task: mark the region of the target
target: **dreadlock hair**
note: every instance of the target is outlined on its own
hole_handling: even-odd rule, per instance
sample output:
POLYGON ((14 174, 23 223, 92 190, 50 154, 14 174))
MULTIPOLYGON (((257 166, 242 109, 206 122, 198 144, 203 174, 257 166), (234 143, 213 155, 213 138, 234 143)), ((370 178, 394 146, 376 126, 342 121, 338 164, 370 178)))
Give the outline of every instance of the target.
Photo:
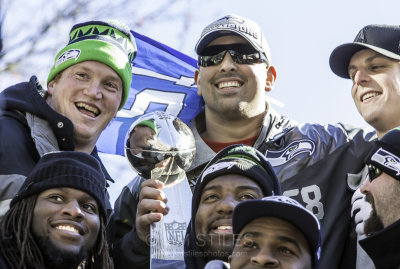
MULTIPOLYGON (((4 257, 11 269, 36 268, 45 268, 45 260, 41 251, 35 240, 31 230, 31 224, 38 194, 34 194, 17 202, 9 209, 1 220, 0 225, 0 249, 3 253, 4 257)), ((82 268, 93 269, 108 269, 112 268, 106 236, 106 228, 104 217, 100 215, 100 230, 94 251, 91 257, 81 263, 82 268)))
POLYGON ((14 204, 6 213, 2 219, 0 227, 0 247, 7 262, 12 269, 20 269, 24 268, 25 264, 29 264, 34 268, 44 268, 44 261, 40 250, 33 237, 30 228, 33 216, 33 213, 38 195, 34 194, 14 204))

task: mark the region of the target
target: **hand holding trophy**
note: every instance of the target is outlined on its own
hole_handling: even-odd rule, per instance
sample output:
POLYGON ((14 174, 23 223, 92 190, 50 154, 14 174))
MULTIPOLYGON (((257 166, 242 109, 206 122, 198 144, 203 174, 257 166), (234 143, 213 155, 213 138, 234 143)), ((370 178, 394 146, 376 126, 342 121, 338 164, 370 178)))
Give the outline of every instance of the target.
POLYGON ((156 179, 164 183, 163 191, 168 199, 169 213, 162 218, 160 222, 154 223, 151 227, 151 268, 159 268, 167 266, 173 266, 176 268, 184 268, 183 247, 186 229, 190 219, 191 205, 192 194, 187 180, 185 172, 191 165, 194 159, 195 153, 195 141, 192 133, 189 127, 178 118, 163 112, 157 111, 142 116, 133 123, 130 129, 129 136, 126 146, 126 155, 133 168, 141 175, 145 178, 156 179))

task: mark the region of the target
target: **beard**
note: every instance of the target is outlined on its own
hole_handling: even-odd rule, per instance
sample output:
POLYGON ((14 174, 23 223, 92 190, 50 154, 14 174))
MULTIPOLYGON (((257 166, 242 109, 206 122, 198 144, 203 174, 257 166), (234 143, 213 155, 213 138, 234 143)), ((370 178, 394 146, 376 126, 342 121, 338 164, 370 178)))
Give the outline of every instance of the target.
POLYGON ((48 269, 49 268, 60 268, 58 269, 65 268, 65 269, 72 268, 77 268, 80 263, 89 257, 89 253, 83 248, 80 249, 79 253, 73 253, 65 251, 60 249, 55 245, 52 242, 48 236, 44 237, 37 237, 34 235, 35 240, 43 256, 44 261, 48 269))
POLYGON ((371 214, 368 220, 366 220, 364 227, 364 231, 366 235, 369 235, 384 228, 381 218, 378 216, 376 211, 374 199, 372 195, 368 193, 366 195, 366 201, 370 203, 372 208, 371 214))

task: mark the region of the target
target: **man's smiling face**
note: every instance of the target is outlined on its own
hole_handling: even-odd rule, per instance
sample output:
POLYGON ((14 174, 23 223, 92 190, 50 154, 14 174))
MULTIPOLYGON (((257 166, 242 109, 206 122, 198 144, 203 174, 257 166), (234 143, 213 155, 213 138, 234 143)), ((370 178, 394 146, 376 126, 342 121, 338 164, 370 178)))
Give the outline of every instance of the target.
POLYGON ((364 49, 355 53, 350 60, 348 71, 349 75, 353 82, 352 92, 351 93, 357 109, 364 119, 367 122, 377 130, 378 138, 384 133, 400 124, 400 120, 398 116, 400 112, 400 62, 382 55, 370 49, 364 49))
MULTIPOLYGON (((265 112, 265 92, 270 91, 275 79, 275 71, 274 67, 267 67, 265 63, 247 64, 239 64, 234 61, 228 52, 226 53, 222 62, 217 65, 206 67, 200 67, 195 73, 195 81, 198 87, 198 94, 204 98, 206 110, 215 113, 219 113, 234 118, 251 117, 259 114, 265 112)), ((217 38, 208 44, 206 49, 216 46, 221 47, 225 45, 230 48, 233 45, 249 45, 245 39, 241 37, 233 35, 228 35, 217 38)))
POLYGON ((195 218, 195 230, 198 245, 206 252, 225 253, 225 260, 229 256, 233 248, 232 217, 233 210, 239 202, 251 199, 260 199, 263 194, 258 184, 248 177, 234 174, 230 174, 217 177, 209 182, 204 188, 201 195, 200 202, 195 218))
POLYGON ((108 66, 102 63, 95 61, 86 61, 73 65, 66 69, 48 84, 48 91, 49 95, 47 101, 54 110, 71 120, 74 126, 74 138, 76 146, 85 145, 90 145, 94 146, 101 133, 111 120, 115 117, 121 102, 123 91, 123 86, 122 81, 116 72, 108 66))
POLYGON ((83 258, 87 258, 88 253, 91 253, 96 244, 100 229, 99 207, 95 199, 83 191, 71 188, 52 188, 44 191, 38 195, 37 201, 34 210, 32 224, 32 232, 42 251, 46 257, 44 258, 51 261, 54 257, 47 257, 53 252, 66 257, 70 260, 76 257, 78 264, 83 258))

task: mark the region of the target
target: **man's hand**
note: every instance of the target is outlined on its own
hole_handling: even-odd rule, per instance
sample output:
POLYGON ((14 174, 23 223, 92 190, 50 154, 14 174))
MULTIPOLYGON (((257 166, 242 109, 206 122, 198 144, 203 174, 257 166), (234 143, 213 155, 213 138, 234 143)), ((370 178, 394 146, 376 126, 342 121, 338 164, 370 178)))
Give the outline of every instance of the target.
POLYGON ((360 188, 358 188, 354 193, 352 197, 351 204, 352 202, 351 217, 355 216, 354 217, 354 218, 356 226, 356 231, 359 236, 364 236, 365 234, 364 229, 364 225, 366 220, 369 219, 372 209, 370 203, 365 200, 365 195, 361 193, 360 188))
POLYGON ((136 220, 136 231, 139 238, 143 241, 149 244, 150 240, 150 226, 152 223, 160 221, 164 215, 168 213, 169 209, 166 204, 167 200, 166 196, 162 189, 164 187, 163 183, 157 180, 152 179, 148 179, 141 184, 141 191, 138 206, 136 220))

